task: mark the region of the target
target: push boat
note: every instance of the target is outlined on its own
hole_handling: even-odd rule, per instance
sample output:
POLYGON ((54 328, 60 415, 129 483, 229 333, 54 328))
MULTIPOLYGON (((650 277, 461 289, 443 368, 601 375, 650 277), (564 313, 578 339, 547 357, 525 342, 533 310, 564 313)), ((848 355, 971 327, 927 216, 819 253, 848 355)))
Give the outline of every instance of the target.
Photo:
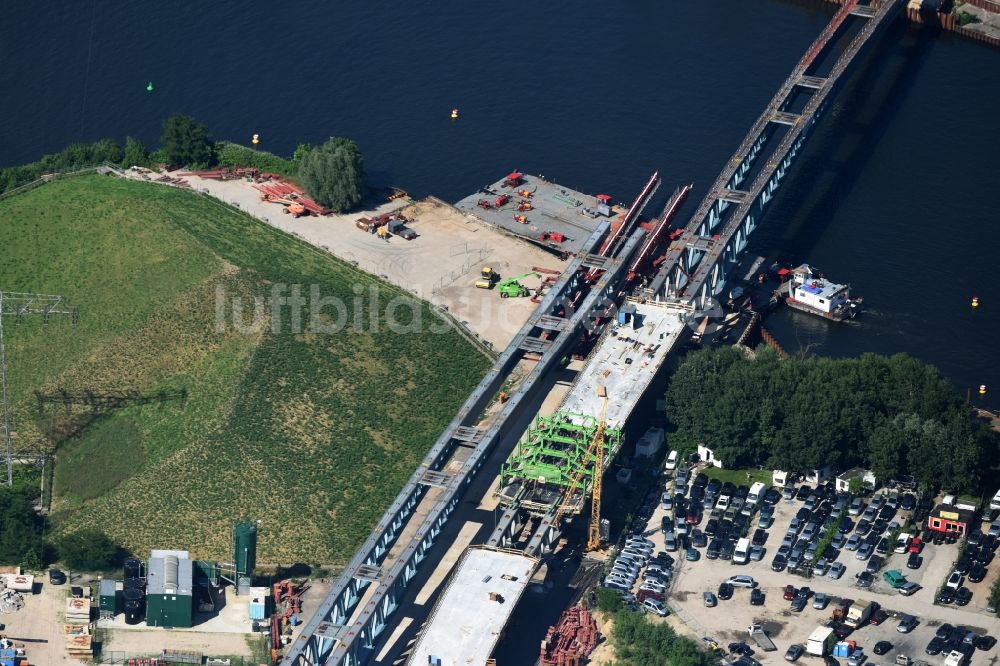
POLYGON ((851 297, 849 285, 838 284, 828 280, 806 263, 790 271, 790 279, 782 285, 780 292, 785 302, 789 307, 835 321, 842 321, 855 318, 860 312, 863 304, 863 297, 851 297))

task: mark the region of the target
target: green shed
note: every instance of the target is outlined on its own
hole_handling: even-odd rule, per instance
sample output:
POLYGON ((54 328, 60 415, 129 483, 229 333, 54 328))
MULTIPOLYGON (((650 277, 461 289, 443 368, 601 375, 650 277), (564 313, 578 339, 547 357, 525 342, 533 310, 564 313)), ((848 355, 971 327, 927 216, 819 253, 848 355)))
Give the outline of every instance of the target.
POLYGON ((187 551, 152 550, 147 571, 147 602, 146 617, 148 626, 177 627, 193 627, 194 600, 193 595, 193 563, 187 551))

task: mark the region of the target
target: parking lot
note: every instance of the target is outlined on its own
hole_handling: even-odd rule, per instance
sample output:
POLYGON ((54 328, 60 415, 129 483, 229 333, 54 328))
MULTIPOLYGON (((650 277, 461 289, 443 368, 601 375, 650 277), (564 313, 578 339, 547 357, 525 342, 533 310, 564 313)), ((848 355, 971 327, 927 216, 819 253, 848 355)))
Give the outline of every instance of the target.
MULTIPOLYGON (((695 481, 698 470, 692 470, 683 501, 702 509, 689 519, 687 507, 678 515, 678 498, 672 481, 668 480, 667 502, 648 501, 640 515, 648 518, 644 534, 653 544, 653 553, 664 550, 674 561, 665 600, 672 613, 670 624, 696 638, 711 637, 724 649, 732 642, 746 641, 754 651, 753 658, 765 664, 783 662, 786 649, 794 643, 802 645, 815 628, 831 622, 832 609, 843 599, 877 602, 889 617, 878 625, 864 624, 846 637, 865 650, 869 664, 890 664, 899 654, 933 663, 942 663, 948 651, 931 656, 925 651, 941 624, 962 626, 979 635, 1000 635, 1000 624, 994 614, 984 611, 990 582, 995 578, 997 565, 988 566, 986 580, 976 584, 965 583, 973 595, 967 606, 934 605, 936 594, 953 569, 961 543, 925 544, 916 557, 922 558, 919 568, 911 569, 906 566, 911 553, 894 553, 895 542, 882 544, 885 561, 874 572, 870 586, 859 588, 856 576, 872 563, 871 556, 859 560, 857 551, 844 546, 824 552, 845 567, 840 578, 813 574, 811 566, 802 566, 801 575, 773 562, 793 521, 799 524, 799 538, 807 529, 801 526, 817 520, 816 536, 794 547, 820 546, 824 536, 842 532, 839 517, 829 534, 823 524, 834 525, 837 498, 830 492, 827 508, 834 518, 824 517, 823 499, 810 503, 818 512, 802 512, 808 492, 799 499, 774 498, 772 524, 757 537, 765 536, 759 560, 735 565, 733 558, 734 542, 742 535, 752 538, 759 528, 760 509, 769 503, 761 500, 746 521, 745 532, 734 520, 739 512, 712 511, 705 500, 707 479, 695 481), (718 595, 720 584, 730 576, 751 575, 764 596, 762 605, 750 605, 750 590, 736 588, 729 600, 718 599, 716 607, 707 607, 703 597, 706 591, 718 595), (911 596, 903 596, 883 579, 884 572, 895 569, 920 586, 911 596), (797 589, 808 585, 813 594, 800 612, 794 611, 782 593, 789 583, 797 589), (747 626, 760 623, 778 648, 766 653, 748 638, 747 626), (911 613, 919 623, 911 633, 898 633, 899 616, 911 613), (812 607, 816 591, 829 596, 829 605, 822 609, 812 607), (893 645, 883 657, 871 653, 878 641, 887 641, 893 645), (671 551, 661 525, 666 516, 668 522, 676 549, 671 551), (691 536, 678 537, 675 530, 687 521, 691 536), (719 551, 718 559, 709 559, 709 549, 719 551), (719 540, 720 528, 731 535, 719 540), (686 545, 695 547, 690 555, 685 551, 686 545), (729 548, 719 541, 729 540, 729 548)), ((896 526, 904 527, 913 510, 884 510, 881 522, 862 527, 862 532, 879 534, 868 538, 873 552, 883 537, 888 540, 896 526)), ((873 497, 868 496, 859 515, 851 516, 841 538, 846 542, 857 533, 857 527, 873 497)), ((994 648, 972 652, 972 663, 995 662, 999 652, 994 648)), ((641 598, 642 574, 630 589, 641 598)), ((736 489, 729 489, 732 497, 742 494, 736 489)), ((843 506, 843 516, 849 516, 849 506, 843 506)), ((868 516, 878 520, 878 510, 868 516)))

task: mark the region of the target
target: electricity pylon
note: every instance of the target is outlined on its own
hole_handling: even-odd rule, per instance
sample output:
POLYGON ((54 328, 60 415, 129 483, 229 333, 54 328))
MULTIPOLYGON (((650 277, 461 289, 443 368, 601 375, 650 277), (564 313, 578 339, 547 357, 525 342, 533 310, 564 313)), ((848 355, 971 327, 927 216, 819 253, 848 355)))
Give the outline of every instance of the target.
POLYGON ((74 327, 78 319, 78 309, 65 306, 63 296, 0 291, 0 391, 2 395, 3 420, 2 425, 7 471, 6 486, 12 486, 13 468, 11 433, 7 381, 7 369, 3 327, 5 318, 13 316, 18 323, 23 316, 37 315, 43 316, 43 324, 47 324, 50 315, 70 315, 74 327))

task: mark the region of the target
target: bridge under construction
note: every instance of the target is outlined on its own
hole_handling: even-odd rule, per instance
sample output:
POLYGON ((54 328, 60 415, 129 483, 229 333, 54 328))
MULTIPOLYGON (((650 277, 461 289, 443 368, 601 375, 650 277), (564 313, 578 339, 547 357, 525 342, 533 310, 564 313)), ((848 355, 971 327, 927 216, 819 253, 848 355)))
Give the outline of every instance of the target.
POLYGON ((661 181, 654 173, 632 205, 614 225, 604 221, 580 245, 579 252, 446 429, 290 647, 282 663, 297 666, 325 664, 355 666, 371 663, 421 566, 427 567, 432 547, 456 511, 461 498, 489 457, 502 454, 499 492, 504 509, 485 543, 463 554, 409 651, 408 664, 485 665, 522 592, 563 531, 563 520, 583 512, 588 492, 621 447, 621 428, 672 350, 676 350, 725 287, 748 241, 830 99, 902 6, 900 0, 846 0, 797 64, 716 179, 689 222, 668 247, 662 248, 666 231, 689 189, 678 189, 656 219, 642 226, 639 219, 661 181), (546 375, 576 348, 582 337, 594 346, 555 415, 535 418, 520 438, 518 416, 539 397, 546 375), (518 365, 529 370, 497 414, 483 421, 487 409, 518 365), (590 444, 602 419, 599 455, 590 444), (517 539, 530 524, 530 539, 517 539))

